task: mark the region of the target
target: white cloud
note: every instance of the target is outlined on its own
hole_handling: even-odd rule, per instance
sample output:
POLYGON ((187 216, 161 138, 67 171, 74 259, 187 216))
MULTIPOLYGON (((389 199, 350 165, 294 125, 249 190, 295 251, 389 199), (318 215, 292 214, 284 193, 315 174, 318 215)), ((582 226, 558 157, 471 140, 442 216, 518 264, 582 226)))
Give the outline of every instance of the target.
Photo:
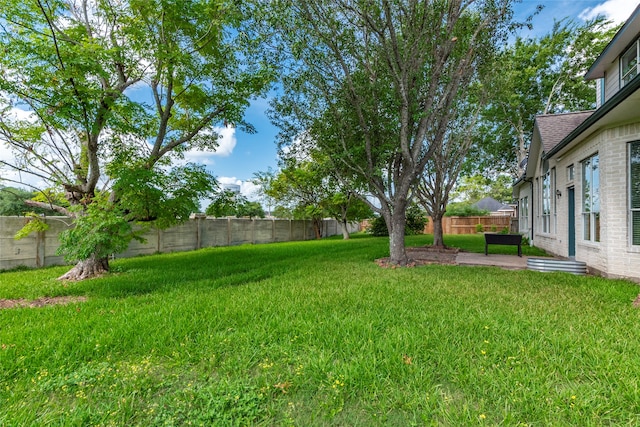
POLYGON ((627 20, 638 5, 637 2, 630 0, 607 0, 593 7, 585 9, 579 16, 582 19, 592 19, 599 15, 602 15, 616 23, 621 23, 627 20))
POLYGON ((212 157, 216 156, 221 157, 227 157, 231 155, 237 143, 235 132, 237 130, 233 127, 215 127, 214 132, 219 135, 218 146, 214 152, 197 150, 191 150, 185 153, 185 161, 198 164, 209 165, 213 165, 215 162, 212 157))
POLYGON ((254 200, 257 198, 257 194, 258 186, 249 181, 243 181, 234 177, 226 177, 218 177, 216 178, 220 184, 234 184, 240 186, 240 194, 246 197, 250 200, 254 200))
POLYGON ((218 146, 215 151, 214 155, 224 157, 231 155, 235 147, 237 142, 235 134, 235 127, 218 127, 213 130, 221 137, 218 141, 218 146))

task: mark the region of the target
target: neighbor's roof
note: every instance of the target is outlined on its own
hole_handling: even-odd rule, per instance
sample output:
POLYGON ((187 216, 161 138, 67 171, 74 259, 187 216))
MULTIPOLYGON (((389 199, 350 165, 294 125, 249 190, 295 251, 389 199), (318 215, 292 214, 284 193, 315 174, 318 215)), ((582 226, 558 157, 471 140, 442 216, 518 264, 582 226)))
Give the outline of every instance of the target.
POLYGON ((493 198, 489 197, 486 197, 471 205, 479 209, 484 210, 491 212, 497 212, 501 210, 511 210, 511 207, 500 202, 493 198))
POLYGON ((535 126, 539 133, 544 152, 548 153, 583 122, 593 114, 593 111, 585 111, 572 113, 540 115, 536 116, 535 121, 535 126))

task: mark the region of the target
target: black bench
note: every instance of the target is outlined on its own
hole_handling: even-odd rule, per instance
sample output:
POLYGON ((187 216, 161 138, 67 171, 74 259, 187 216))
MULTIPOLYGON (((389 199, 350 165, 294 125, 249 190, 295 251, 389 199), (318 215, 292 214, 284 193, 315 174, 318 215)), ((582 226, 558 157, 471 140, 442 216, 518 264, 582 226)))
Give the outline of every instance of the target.
POLYGON ((517 245, 518 251, 518 256, 521 257, 522 255, 521 245, 522 241, 522 235, 518 234, 505 234, 489 233, 485 233, 485 255, 488 255, 488 244, 513 245, 517 245))

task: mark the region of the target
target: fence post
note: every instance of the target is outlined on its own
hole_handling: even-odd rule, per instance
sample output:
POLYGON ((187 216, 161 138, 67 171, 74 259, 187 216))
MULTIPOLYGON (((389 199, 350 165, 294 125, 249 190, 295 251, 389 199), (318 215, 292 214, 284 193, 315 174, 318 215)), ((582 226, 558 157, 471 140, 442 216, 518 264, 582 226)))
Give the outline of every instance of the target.
POLYGON ((36 267, 43 267, 45 264, 45 245, 46 237, 44 231, 38 231, 36 234, 36 267))

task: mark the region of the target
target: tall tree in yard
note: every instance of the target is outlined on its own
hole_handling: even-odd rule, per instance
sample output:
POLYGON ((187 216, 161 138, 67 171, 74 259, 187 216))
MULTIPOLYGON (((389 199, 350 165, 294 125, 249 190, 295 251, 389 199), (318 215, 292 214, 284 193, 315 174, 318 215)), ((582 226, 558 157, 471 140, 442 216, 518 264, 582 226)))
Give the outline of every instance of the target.
POLYGON ((380 201, 373 206, 385 219, 390 233, 390 261, 403 266, 407 261, 404 244, 405 212, 411 198, 410 191, 445 136, 457 101, 470 83, 484 75, 499 42, 506 33, 511 16, 511 0, 297 0, 277 2, 272 6, 282 8, 278 13, 278 38, 288 50, 287 73, 283 78, 284 94, 274 105, 275 116, 282 129, 281 140, 285 145, 306 132, 335 166, 336 170, 380 201))
POLYGON ((515 179, 520 176, 533 130, 535 116, 539 114, 551 114, 594 109, 596 99, 595 84, 584 80, 585 73, 616 32, 604 19, 600 18, 581 24, 568 21, 556 22, 551 32, 537 39, 518 38, 502 51, 495 65, 495 72, 488 86, 491 94, 490 102, 481 115, 479 137, 469 162, 472 169, 494 175, 501 172, 511 174, 515 179))
POLYGON ((442 220, 445 214, 450 195, 464 166, 467 154, 472 145, 475 128, 485 94, 481 87, 477 86, 468 90, 465 98, 456 107, 448 129, 444 137, 434 143, 438 144, 424 171, 416 183, 415 188, 416 197, 433 221, 433 247, 444 248, 442 220))
POLYGON ((266 91, 272 75, 269 68, 252 59, 252 39, 241 28, 247 11, 223 0, 133 0, 113 2, 101 0, 32 0, 26 1, 0 0, 0 141, 8 145, 14 156, 14 161, 3 161, 2 165, 42 182, 44 187, 64 189, 70 208, 44 203, 60 212, 76 217, 76 227, 61 237, 66 258, 79 262, 63 279, 80 279, 93 276, 108 269, 108 255, 124 249, 134 236, 132 222, 145 221, 161 227, 186 219, 191 211, 198 210, 198 199, 213 189, 214 179, 200 166, 178 163, 189 149, 215 150, 218 138, 214 126, 233 125, 252 130, 241 119, 250 99, 266 91), (16 108, 29 113, 29 119, 16 113, 16 108))

